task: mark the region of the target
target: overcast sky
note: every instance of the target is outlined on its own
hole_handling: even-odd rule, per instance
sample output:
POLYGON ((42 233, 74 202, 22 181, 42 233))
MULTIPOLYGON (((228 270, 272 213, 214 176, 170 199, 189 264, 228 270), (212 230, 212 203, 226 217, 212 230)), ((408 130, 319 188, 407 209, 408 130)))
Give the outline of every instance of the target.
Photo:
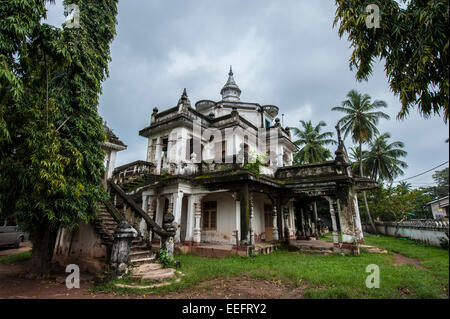
MULTIPOLYGON (((390 90, 382 63, 377 63, 372 76, 368 82, 357 83, 355 73, 349 69, 348 62, 351 52, 347 38, 339 38, 336 28, 332 26, 335 9, 334 1, 264 0, 149 0, 120 0, 119 5, 117 35, 111 46, 110 76, 103 84, 103 93, 100 99, 99 112, 118 136, 128 145, 128 149, 119 153, 116 165, 121 165, 135 160, 145 160, 146 148, 146 138, 138 136, 138 131, 148 125, 152 109, 156 106, 161 110, 175 106, 185 87, 192 104, 201 99, 221 100, 220 91, 226 81, 229 65, 233 65, 234 77, 242 92, 241 101, 277 105, 284 116, 284 126, 298 126, 299 120, 326 121, 328 130, 334 131, 334 126, 342 114, 330 110, 345 100, 347 92, 353 89, 369 94, 372 98, 386 101, 389 107, 384 111, 392 117, 390 121, 382 120, 378 127, 381 133, 390 132, 393 140, 403 141, 408 155, 405 160, 409 166, 400 180, 420 173, 449 160, 449 144, 444 142, 448 135, 448 127, 439 116, 423 120, 415 110, 406 121, 395 120, 401 103, 390 90)), ((60 27, 64 20, 62 1, 57 0, 55 5, 46 5, 49 9, 47 23, 60 27)), ((414 186, 427 186, 433 183, 431 172, 420 177, 409 180, 414 186)), ((349 137, 346 141, 347 148, 353 145, 349 137)))

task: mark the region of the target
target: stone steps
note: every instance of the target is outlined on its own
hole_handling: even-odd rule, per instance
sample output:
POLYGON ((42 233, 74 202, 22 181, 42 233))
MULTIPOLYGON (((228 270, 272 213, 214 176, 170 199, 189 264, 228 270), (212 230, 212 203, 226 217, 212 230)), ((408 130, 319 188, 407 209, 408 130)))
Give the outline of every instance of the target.
POLYGON ((154 263, 147 264, 143 264, 133 269, 132 272, 131 278, 138 279, 142 281, 146 281, 159 282, 165 281, 175 277, 176 270, 172 268, 163 268, 162 264, 154 263))
POLYGON ((143 265, 141 264, 151 263, 155 262, 156 258, 153 256, 151 257, 147 257, 139 258, 141 257, 134 258, 130 258, 130 263, 136 265, 143 265))

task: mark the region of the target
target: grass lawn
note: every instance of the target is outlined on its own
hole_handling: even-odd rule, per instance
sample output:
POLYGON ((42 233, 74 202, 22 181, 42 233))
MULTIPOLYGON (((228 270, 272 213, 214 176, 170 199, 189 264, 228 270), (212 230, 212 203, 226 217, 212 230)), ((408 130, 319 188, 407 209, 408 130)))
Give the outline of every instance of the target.
MULTIPOLYGON (((208 258, 189 255, 177 255, 175 259, 181 262, 179 270, 185 274, 179 283, 174 281, 173 285, 146 290, 135 290, 131 292, 143 294, 179 292, 188 289, 193 289, 199 282, 222 277, 228 277, 243 274, 253 278, 277 281, 296 287, 306 285, 305 298, 448 298, 449 276, 449 257, 448 250, 421 245, 409 240, 405 240, 383 236, 371 236, 366 238, 366 244, 397 252, 409 257, 417 259, 428 269, 419 269, 410 264, 394 265, 392 261, 393 254, 380 254, 372 253, 362 250, 361 256, 357 257, 336 255, 311 255, 279 250, 269 255, 261 255, 253 257, 229 257, 222 259, 208 258), (365 271, 368 264, 377 264, 380 269, 380 288, 366 288, 365 281, 369 274, 365 271)), ((113 283, 132 283, 132 279, 124 278, 93 288, 100 292, 130 292, 130 289, 116 288, 113 283)))
POLYGON ((27 260, 31 258, 31 250, 23 252, 21 252, 16 254, 5 256, 0 257, 0 263, 11 264, 13 264, 27 260))

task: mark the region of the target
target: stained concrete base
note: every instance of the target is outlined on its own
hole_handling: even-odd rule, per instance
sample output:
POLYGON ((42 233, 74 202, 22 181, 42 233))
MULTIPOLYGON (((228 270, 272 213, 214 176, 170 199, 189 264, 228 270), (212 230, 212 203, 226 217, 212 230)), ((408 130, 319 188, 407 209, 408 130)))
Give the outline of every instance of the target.
MULTIPOLYGON (((235 245, 220 244, 206 243, 200 243, 200 245, 185 245, 175 244, 175 253, 185 254, 189 253, 200 256, 204 257, 208 257, 223 258, 229 256, 235 255, 244 256, 248 256, 252 254, 268 254, 277 249, 275 243, 263 242, 259 242, 261 243, 256 243, 254 248, 242 246, 237 250, 235 245)), ((160 248, 160 245, 156 243, 152 243, 152 251, 158 252, 160 248)))

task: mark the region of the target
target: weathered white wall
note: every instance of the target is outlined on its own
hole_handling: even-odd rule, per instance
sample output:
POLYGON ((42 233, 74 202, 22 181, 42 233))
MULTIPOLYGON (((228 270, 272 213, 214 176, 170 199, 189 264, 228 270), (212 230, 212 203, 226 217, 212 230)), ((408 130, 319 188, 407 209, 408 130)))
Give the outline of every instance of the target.
MULTIPOLYGON (((415 240, 423 242, 430 245, 440 247, 440 238, 444 238, 449 239, 443 229, 435 228, 425 228, 409 226, 400 226, 397 235, 399 237, 404 237, 415 240)), ((383 234, 389 236, 395 236, 396 226, 392 223, 388 223, 376 222, 376 226, 378 233, 383 234)), ((371 225, 363 225, 363 231, 371 232, 371 225)), ((447 224, 447 233, 448 231, 448 222, 447 224)))
POLYGON ((222 193, 216 193, 205 196, 202 200, 202 202, 209 201, 217 201, 217 230, 203 230, 203 219, 201 222, 202 227, 201 236, 201 241, 204 242, 216 243, 233 244, 235 243, 235 239, 233 236, 233 231, 237 229, 236 220, 236 202, 232 197, 230 193, 222 193))

